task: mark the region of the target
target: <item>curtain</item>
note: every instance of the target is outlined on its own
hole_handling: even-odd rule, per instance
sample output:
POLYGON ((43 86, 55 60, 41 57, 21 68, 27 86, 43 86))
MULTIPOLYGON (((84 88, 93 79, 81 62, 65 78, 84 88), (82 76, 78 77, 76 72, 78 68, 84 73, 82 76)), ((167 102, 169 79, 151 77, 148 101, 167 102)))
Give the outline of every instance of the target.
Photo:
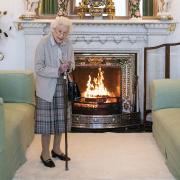
POLYGON ((143 0, 143 16, 153 16, 153 0, 143 0))
POLYGON ((42 0, 42 14, 48 15, 49 14, 57 14, 58 9, 58 5, 57 0, 42 0))

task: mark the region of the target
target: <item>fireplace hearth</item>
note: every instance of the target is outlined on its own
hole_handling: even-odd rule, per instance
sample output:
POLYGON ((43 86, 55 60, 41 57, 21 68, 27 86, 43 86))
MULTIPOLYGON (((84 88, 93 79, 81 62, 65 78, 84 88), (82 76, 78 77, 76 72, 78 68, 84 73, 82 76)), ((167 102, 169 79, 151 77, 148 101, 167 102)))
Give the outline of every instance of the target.
POLYGON ((100 54, 90 53, 92 54, 84 53, 76 53, 75 55, 76 69, 73 73, 73 77, 79 87, 81 94, 81 98, 78 100, 73 102, 72 107, 72 127, 75 128, 98 129, 114 128, 125 127, 140 125, 139 113, 136 106, 137 104, 136 80, 137 74, 136 69, 137 65, 136 54, 100 54))

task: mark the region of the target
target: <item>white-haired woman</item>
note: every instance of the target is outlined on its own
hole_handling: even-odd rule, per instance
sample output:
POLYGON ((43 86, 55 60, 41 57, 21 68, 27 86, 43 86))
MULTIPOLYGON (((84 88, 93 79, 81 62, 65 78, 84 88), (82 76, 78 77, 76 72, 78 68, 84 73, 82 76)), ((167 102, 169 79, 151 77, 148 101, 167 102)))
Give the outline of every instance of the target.
MULTIPOLYGON (((68 18, 64 17, 58 17, 51 23, 51 32, 40 41, 37 47, 35 57, 36 86, 36 104, 35 127, 35 134, 41 134, 41 138, 42 150, 40 158, 44 165, 48 167, 56 167, 52 159, 51 160, 50 152, 49 148, 51 135, 54 135, 53 147, 51 151, 52 157, 57 158, 61 160, 70 160, 70 158, 65 156, 65 155, 60 148, 61 136, 64 131, 64 101, 63 78, 63 73, 67 71, 71 71, 75 67, 74 58, 74 53, 71 42, 69 41, 68 37, 71 27, 71 22, 68 18)), ((70 116, 71 108, 69 103, 68 108, 68 119, 67 117, 68 125, 68 131, 71 127, 71 114, 70 116)))

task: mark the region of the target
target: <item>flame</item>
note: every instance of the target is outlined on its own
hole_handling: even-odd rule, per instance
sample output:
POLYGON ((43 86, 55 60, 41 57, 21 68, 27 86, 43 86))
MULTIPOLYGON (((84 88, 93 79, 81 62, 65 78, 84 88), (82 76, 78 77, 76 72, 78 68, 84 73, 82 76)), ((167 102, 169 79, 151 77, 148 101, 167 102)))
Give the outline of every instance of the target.
POLYGON ((108 91, 104 85, 103 80, 104 82, 104 75, 103 77, 104 72, 100 69, 102 68, 98 68, 98 73, 97 77, 93 79, 93 82, 91 82, 92 80, 92 78, 89 74, 89 78, 86 85, 87 86, 86 90, 84 94, 84 97, 89 98, 91 98, 101 96, 110 96, 110 92, 108 91))

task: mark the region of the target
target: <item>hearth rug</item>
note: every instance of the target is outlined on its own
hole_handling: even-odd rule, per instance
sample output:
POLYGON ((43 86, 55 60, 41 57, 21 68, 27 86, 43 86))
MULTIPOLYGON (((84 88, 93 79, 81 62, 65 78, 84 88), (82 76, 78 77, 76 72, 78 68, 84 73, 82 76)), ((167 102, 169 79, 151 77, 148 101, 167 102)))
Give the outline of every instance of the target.
MULTIPOLYGON (((69 155, 72 159, 69 163, 69 170, 65 172, 65 162, 55 159, 56 168, 46 168, 41 162, 39 157, 41 149, 40 136, 36 135, 32 143, 27 152, 27 162, 19 168, 14 177, 13 180, 130 180, 168 180, 174 180, 165 163, 165 161, 159 150, 153 137, 152 133, 109 133, 68 133, 69 147, 69 155)), ((62 149, 64 149, 64 141, 63 144, 62 149)))

